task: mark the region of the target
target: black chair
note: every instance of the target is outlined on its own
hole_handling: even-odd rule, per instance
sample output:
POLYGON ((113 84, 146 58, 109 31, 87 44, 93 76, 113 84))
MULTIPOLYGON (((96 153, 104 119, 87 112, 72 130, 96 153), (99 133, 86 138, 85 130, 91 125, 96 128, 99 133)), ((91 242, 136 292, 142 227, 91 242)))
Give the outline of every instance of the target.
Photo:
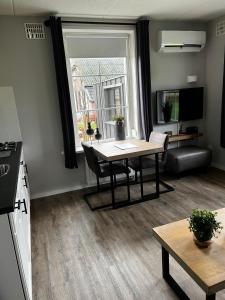
MULTIPOLYGON (((88 166, 91 170, 96 176, 97 184, 97 192, 100 192, 101 190, 100 182, 100 178, 104 178, 113 176, 114 177, 110 180, 114 180, 114 186, 116 186, 116 175, 122 174, 126 174, 126 175, 130 173, 130 168, 126 167, 124 163, 120 162, 112 162, 111 167, 110 167, 109 163, 103 160, 99 160, 99 159, 93 147, 88 143, 82 143, 82 147, 83 147, 86 159, 88 166)), ((88 197, 85 197, 88 204, 92 211, 93 210, 104 208, 111 206, 111 204, 103 205, 95 207, 92 207, 88 199, 88 197)), ((91 193, 87 194, 89 195, 94 194, 95 192, 91 193)))
MULTIPOLYGON (((164 171, 165 166, 166 164, 167 156, 167 152, 169 140, 169 136, 168 135, 156 132, 152 132, 149 139, 149 142, 160 144, 163 146, 164 150, 159 156, 159 167, 160 171, 164 171)), ((150 156, 142 156, 142 169, 155 169, 155 159, 150 156)), ((135 182, 138 182, 138 172, 140 172, 140 162, 139 158, 129 159, 129 167, 134 170, 135 174, 135 182)), ((166 191, 161 191, 160 193, 168 192, 173 190, 175 189, 163 181, 161 179, 160 182, 165 188, 166 186, 166 191)))
MULTIPOLYGON (((157 143, 162 145, 164 149, 164 152, 160 155, 159 160, 159 167, 162 168, 164 167, 166 160, 166 154, 168 146, 168 142, 169 138, 168 135, 154 132, 152 132, 149 139, 149 142, 157 143)), ((143 156, 142 159, 142 169, 151 169, 155 168, 155 160, 151 157, 153 156, 143 156)), ((138 172, 140 172, 140 165, 139 158, 129 159, 129 167, 131 167, 135 172, 135 181, 139 180, 138 179, 138 172)))

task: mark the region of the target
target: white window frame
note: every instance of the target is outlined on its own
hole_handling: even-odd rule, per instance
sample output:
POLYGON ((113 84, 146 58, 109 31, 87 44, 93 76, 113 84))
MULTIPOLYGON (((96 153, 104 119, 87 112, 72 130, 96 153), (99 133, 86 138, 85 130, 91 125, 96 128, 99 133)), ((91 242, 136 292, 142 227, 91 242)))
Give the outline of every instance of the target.
MULTIPOLYGON (((96 27, 91 29, 87 26, 79 25, 75 25, 71 28, 66 25, 63 28, 64 45, 66 58, 68 77, 70 91, 72 112, 73 116, 76 118, 76 110, 75 103, 72 80, 72 75, 70 63, 70 58, 67 53, 67 39, 72 37, 76 38, 80 36, 91 37, 92 34, 99 34, 101 35, 105 33, 107 37, 110 36, 120 37, 127 36, 127 75, 126 77, 127 81, 125 84, 127 85, 126 90, 127 91, 126 96, 127 97, 126 102, 128 106, 128 120, 126 120, 129 134, 128 138, 133 137, 139 138, 140 134, 138 130, 138 113, 137 90, 137 82, 136 59, 136 35, 135 26, 126 25, 122 26, 104 26, 93 26, 96 27), (128 77, 128 73, 130 74, 128 77)), ((79 141, 79 138, 76 123, 74 126, 75 141, 79 141)), ((76 153, 83 152, 82 146, 76 145, 76 153)), ((77 120, 75 119, 74 124, 77 120)))

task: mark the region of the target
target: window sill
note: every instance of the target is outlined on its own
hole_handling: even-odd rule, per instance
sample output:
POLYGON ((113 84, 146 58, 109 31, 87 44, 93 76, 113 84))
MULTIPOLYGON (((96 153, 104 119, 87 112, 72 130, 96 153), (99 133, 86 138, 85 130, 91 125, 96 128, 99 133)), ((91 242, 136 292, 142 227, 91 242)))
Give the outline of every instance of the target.
POLYGON ((76 148, 76 152, 77 154, 84 153, 84 151, 82 147, 83 146, 77 146, 76 148))

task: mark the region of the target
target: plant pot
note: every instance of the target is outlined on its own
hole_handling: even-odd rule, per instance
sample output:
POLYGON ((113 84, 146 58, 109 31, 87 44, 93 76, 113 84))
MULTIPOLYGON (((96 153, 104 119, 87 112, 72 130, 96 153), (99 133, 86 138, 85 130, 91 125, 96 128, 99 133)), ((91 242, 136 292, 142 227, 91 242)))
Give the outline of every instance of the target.
POLYGON ((171 121, 171 117, 172 111, 170 110, 164 111, 166 110, 163 111, 164 121, 167 123, 171 121))
POLYGON ((212 240, 211 240, 213 235, 211 231, 207 232, 195 232, 193 237, 195 244, 201 248, 206 248, 210 246, 212 242, 212 240))
POLYGON ((125 140, 126 136, 125 138, 125 129, 124 122, 122 121, 118 122, 116 122, 115 127, 115 140, 125 140))
POLYGON ((211 240, 205 241, 203 242, 199 241, 195 238, 194 237, 194 241, 196 245, 200 248, 207 248, 211 245, 213 241, 211 240))

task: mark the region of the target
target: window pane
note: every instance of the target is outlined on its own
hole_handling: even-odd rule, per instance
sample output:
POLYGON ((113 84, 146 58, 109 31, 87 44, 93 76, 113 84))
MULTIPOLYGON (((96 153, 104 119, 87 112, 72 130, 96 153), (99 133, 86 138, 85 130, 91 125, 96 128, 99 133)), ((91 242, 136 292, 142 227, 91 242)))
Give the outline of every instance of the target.
POLYGON ((121 86, 117 86, 115 87, 113 86, 109 88, 105 87, 104 88, 104 106, 105 108, 114 107, 125 106, 124 96, 123 92, 124 92, 122 83, 121 82, 121 86))
POLYGON ((113 75, 126 74, 126 58, 122 58, 118 57, 120 58, 105 58, 99 59, 99 66, 100 74, 103 75, 109 75, 109 76, 113 75))
POLYGON ((71 58, 70 61, 72 73, 72 76, 79 76, 98 75, 107 75, 111 78, 111 75, 120 75, 126 74, 126 58, 120 57, 117 57, 113 58, 71 58))
POLYGON ((105 139, 114 138, 115 136, 115 121, 114 123, 113 118, 116 114, 116 110, 114 109, 106 109, 108 110, 104 110, 102 114, 102 130, 104 138, 105 139))
MULTIPOLYGON (((78 135, 80 139, 80 141, 87 141, 91 138, 86 134, 86 131, 88 127, 88 122, 92 123, 91 124, 92 129, 95 130, 97 126, 97 112, 95 111, 91 111, 87 112, 76 113, 77 121, 77 125, 78 135)), ((94 137, 95 136, 92 136, 92 140, 94 137)))
POLYGON ((99 69, 99 59, 93 58, 73 58, 71 59, 70 59, 72 74, 72 76, 83 76, 94 75, 98 75, 100 74, 99 69))
POLYGON ((116 115, 120 115, 122 114, 125 118, 125 130, 126 136, 128 131, 127 128, 127 108, 123 108, 119 107, 116 109, 105 109, 102 115, 102 131, 104 138, 104 139, 115 138, 115 121, 113 121, 113 117, 116 115), (118 112, 117 110, 118 108, 118 112))
POLYGON ((73 87, 76 110, 76 111, 87 110, 92 110, 97 108, 98 104, 97 102, 98 98, 99 89, 100 81, 100 77, 96 76, 91 76, 89 77, 73 77, 73 87))
POLYGON ((101 134, 103 139, 115 138, 115 123, 112 118, 116 115, 124 115, 126 119, 127 110, 121 106, 126 106, 126 58, 74 58, 70 60, 71 66, 73 87, 76 113, 77 123, 76 129, 80 139, 80 141, 86 141, 90 139, 86 134, 88 120, 90 121, 93 129, 99 128, 101 134))

